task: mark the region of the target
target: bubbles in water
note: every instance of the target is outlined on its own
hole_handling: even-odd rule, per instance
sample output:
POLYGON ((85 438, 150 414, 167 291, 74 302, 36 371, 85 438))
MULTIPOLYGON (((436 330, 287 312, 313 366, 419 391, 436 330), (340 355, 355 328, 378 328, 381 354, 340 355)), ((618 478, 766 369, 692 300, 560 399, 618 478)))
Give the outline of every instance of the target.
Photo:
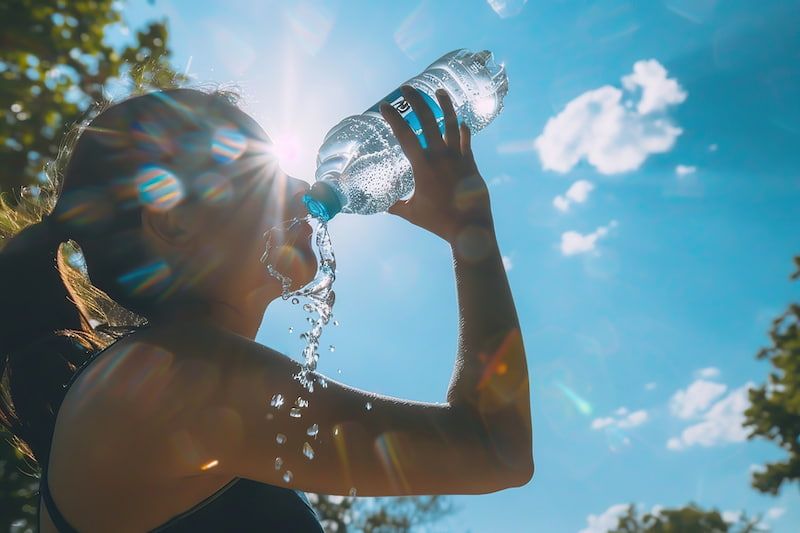
POLYGON ((287 439, 285 435, 280 433, 279 432, 276 436, 276 440, 277 444, 281 445, 285 443, 287 439))
POLYGON ((299 408, 295 407, 291 408, 289 413, 291 417, 295 418, 299 418, 302 416, 299 408))
POLYGON ((314 451, 312 447, 308 442, 304 442, 303 448, 302 450, 303 454, 307 459, 312 460, 314 457, 314 451))
POLYGON ((335 352, 335 346, 331 344, 329 347, 329 351, 331 352, 335 352))
POLYGON ((312 305, 308 303, 307 303, 303 305, 303 310, 310 313, 314 311, 314 309, 312 305))
POLYGON ((275 459, 274 466, 275 470, 279 470, 281 469, 283 465, 283 461, 281 457, 276 457, 275 459))
POLYGON ((319 429, 318 424, 315 423, 307 429, 307 435, 310 436, 315 437, 318 433, 319 429))
POLYGON ((289 483, 291 482, 293 478, 293 474, 292 473, 290 470, 288 470, 284 473, 283 478, 284 482, 289 483))
POLYGON ((372 405, 370 401, 366 402, 365 407, 366 410, 369 411, 372 409, 372 405))
POLYGON ((273 396, 270 402, 270 405, 275 408, 280 409, 284 403, 284 399, 282 395, 278 393, 273 396))
POLYGON ((288 333, 291 333, 289 334, 293 333, 294 329, 294 328, 290 326, 288 329, 288 333))
POLYGON ((297 305, 295 304, 299 304, 300 301, 298 297, 297 299, 296 297, 291 299, 291 303, 297 305))
POLYGON ((303 398, 299 396, 296 400, 295 404, 297 407, 304 408, 308 406, 309 402, 303 398))

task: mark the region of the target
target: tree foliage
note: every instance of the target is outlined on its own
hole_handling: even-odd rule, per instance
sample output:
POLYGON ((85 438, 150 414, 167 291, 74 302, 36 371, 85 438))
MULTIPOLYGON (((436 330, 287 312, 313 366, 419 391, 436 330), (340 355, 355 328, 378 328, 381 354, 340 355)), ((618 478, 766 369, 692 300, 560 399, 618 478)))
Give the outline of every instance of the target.
POLYGON ((90 105, 107 100, 109 83, 124 78, 135 86, 171 86, 179 78, 168 64, 167 27, 165 22, 154 22, 136 32, 131 44, 113 44, 115 31, 121 35, 128 31, 121 13, 123 2, 108 0, 6 0, 0 3, 0 193, 10 191, 9 198, 13 199, 22 187, 43 180, 43 168, 58 152, 60 140, 65 129, 78 120, 90 105))
MULTIPOLYGON (((762 349, 756 356, 760 359, 768 359, 773 367, 766 384, 750 391, 750 406, 745 412, 745 426, 751 429, 750 438, 763 438, 772 441, 786 451, 788 455, 785 460, 766 464, 764 469, 753 473, 752 484, 759 491, 776 495, 783 484, 800 480, 800 304, 794 302, 783 314, 775 319, 770 332, 772 346, 762 349)), ((794 259, 797 270, 792 276, 793 281, 800 278, 800 255, 794 259)))
POLYGON ((717 510, 704 510, 693 504, 680 508, 670 509, 662 509, 641 514, 637 510, 633 504, 628 507, 626 514, 620 517, 617 527, 608 533, 752 533, 768 531, 760 525, 758 519, 748 519, 743 513, 735 523, 727 522, 717 510))
POLYGON ((315 508, 326 531, 338 533, 345 533, 356 531, 367 533, 399 533, 412 531, 419 527, 439 520, 454 511, 448 499, 440 495, 387 498, 363 498, 332 496, 309 494, 309 498, 315 508))

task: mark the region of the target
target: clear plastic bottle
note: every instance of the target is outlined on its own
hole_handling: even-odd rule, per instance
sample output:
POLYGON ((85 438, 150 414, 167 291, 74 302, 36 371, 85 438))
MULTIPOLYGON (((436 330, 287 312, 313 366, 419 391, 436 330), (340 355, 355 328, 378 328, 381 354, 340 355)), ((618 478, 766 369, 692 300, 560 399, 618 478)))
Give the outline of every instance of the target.
MULTIPOLYGON (((379 103, 360 115, 347 117, 328 132, 317 156, 316 182, 304 199, 309 212, 326 222, 339 212, 365 214, 383 212, 398 200, 413 193, 414 183, 411 167, 391 129, 379 112, 379 103)), ((449 53, 432 63, 425 71, 406 82, 420 91, 436 117, 440 130, 444 131, 443 116, 434 92, 442 87, 450 94, 457 116, 475 133, 485 127, 500 113, 509 86, 504 66, 495 62, 492 53, 488 51, 472 52, 461 49, 449 53)), ((382 100, 394 106, 416 133, 422 145, 426 143, 417 117, 398 89, 382 100)))

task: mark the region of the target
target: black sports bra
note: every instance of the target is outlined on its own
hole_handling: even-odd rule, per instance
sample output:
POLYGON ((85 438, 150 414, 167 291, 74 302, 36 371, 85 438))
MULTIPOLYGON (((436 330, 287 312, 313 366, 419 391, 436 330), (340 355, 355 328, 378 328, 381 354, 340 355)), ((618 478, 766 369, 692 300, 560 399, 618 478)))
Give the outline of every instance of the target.
MULTIPOLYGON (((152 531, 162 533, 236 531, 241 532, 305 532, 322 533, 323 529, 304 492, 237 477, 215 493, 189 509, 175 516, 152 531)), ((39 493, 59 533, 74 533, 78 531, 66 521, 53 499, 47 483, 47 465, 43 465, 39 493)), ((67 390, 77 377, 104 349, 89 357, 75 372, 65 387, 67 390)))

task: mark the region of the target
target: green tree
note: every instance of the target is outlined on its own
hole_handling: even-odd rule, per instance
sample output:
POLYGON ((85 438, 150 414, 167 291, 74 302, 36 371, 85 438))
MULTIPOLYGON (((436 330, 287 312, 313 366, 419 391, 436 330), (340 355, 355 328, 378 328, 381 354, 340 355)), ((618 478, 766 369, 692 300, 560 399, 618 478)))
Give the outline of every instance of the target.
POLYGON ((439 495, 390 498, 361 498, 332 496, 309 494, 309 499, 315 508, 326 531, 338 533, 346 533, 350 531, 358 531, 366 533, 396 533, 409 532, 420 526, 434 522, 453 512, 453 508, 448 499, 439 495))
MULTIPOLYGON (((750 406, 745 412, 744 426, 752 429, 749 438, 763 438, 772 441, 786 451, 788 455, 785 460, 766 464, 763 470, 754 472, 752 479, 752 486, 763 493, 777 494, 783 484, 800 480, 800 304, 794 303, 781 315, 774 320, 770 333, 772 345, 761 350, 756 357, 769 360, 773 367, 766 384, 750 391, 750 406)), ((790 279, 797 280, 800 276, 800 256, 793 258, 797 269, 790 279)))
POLYGON ((752 533, 768 531, 761 526, 758 518, 748 519, 743 513, 735 523, 726 522, 718 511, 714 510, 708 511, 691 504, 681 508, 669 509, 662 509, 657 512, 647 512, 640 514, 632 503, 624 516, 620 517, 616 529, 610 530, 609 533, 752 533))
MULTIPOLYGON (((42 171, 46 163, 55 158, 65 129, 78 120, 90 105, 106 101, 109 82, 123 78, 138 86, 167 86, 175 83, 177 77, 168 64, 167 31, 166 22, 154 22, 136 32, 131 45, 113 44, 109 38, 110 29, 127 29, 121 10, 124 2, 107 0, 4 0, 0 5, 0 192, 17 192, 24 186, 44 179, 42 171)), ((16 194, 9 194, 8 199, 16 198, 16 194)))

